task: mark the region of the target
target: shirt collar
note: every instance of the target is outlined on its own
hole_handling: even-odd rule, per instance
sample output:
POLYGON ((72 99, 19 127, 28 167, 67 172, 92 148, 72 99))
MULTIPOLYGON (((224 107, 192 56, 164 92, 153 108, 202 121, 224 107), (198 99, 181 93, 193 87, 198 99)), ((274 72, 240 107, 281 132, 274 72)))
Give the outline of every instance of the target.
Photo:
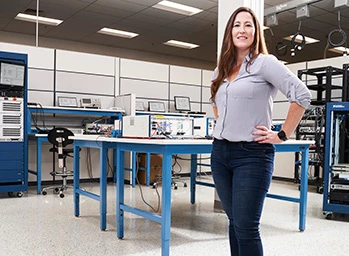
MULTIPOLYGON (((251 57, 251 53, 250 53, 246 55, 244 59, 244 61, 242 66, 244 66, 250 61, 251 57)), ((226 78, 222 81, 225 82, 229 82, 228 78, 226 78)))
POLYGON ((248 63, 250 61, 251 57, 251 53, 250 53, 246 55, 244 59, 244 63, 248 63))

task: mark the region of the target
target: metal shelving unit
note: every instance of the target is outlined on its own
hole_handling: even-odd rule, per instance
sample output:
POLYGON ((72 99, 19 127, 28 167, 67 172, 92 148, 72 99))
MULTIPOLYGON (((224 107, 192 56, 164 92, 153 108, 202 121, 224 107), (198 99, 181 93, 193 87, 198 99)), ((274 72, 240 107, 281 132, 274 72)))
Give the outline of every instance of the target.
MULTIPOLYGON (((300 70, 298 72, 298 77, 306 83, 309 90, 316 92, 316 100, 312 100, 310 108, 305 113, 299 125, 296 130, 296 139, 311 139, 315 141, 315 145, 310 148, 310 158, 309 165, 314 168, 313 180, 309 180, 309 184, 317 186, 317 191, 321 193, 323 192, 324 160, 325 141, 326 135, 325 136, 326 116, 326 103, 330 102, 334 99, 333 94, 333 90, 341 90, 342 97, 334 100, 345 101, 348 99, 347 85, 346 79, 347 77, 346 70, 330 66, 323 67, 300 70), (336 83, 335 79, 340 80, 340 84, 336 83)), ((298 163, 300 158, 298 153, 296 155, 295 181, 299 182, 298 163)))

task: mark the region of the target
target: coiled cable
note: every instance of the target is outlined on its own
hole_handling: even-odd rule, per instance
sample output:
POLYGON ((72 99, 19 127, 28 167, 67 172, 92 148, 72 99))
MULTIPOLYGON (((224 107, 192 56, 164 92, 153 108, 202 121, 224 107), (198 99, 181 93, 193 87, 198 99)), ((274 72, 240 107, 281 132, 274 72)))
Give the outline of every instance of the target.
MULTIPOLYGON (((340 20, 340 10, 338 10, 338 29, 335 29, 330 32, 328 36, 328 44, 334 47, 338 47, 344 45, 345 45, 345 49, 346 49, 347 43, 347 35, 344 30, 341 29, 340 20), (334 41, 330 38, 335 34, 339 34, 338 33, 341 35, 342 39, 341 41, 337 43, 333 42, 334 41)), ((345 56, 346 54, 346 50, 344 52, 345 56)))

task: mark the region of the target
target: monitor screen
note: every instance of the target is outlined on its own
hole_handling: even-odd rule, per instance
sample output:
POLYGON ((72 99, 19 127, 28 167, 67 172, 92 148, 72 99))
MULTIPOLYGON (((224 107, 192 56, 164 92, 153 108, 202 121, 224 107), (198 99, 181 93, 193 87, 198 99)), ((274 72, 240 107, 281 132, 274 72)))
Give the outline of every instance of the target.
POLYGON ((148 103, 148 110, 152 112, 165 112, 166 110, 165 111, 165 106, 164 102, 160 102, 150 101, 148 103))
POLYGON ((6 62, 1 62, 0 65, 0 84, 2 85, 15 86, 19 86, 23 87, 25 83, 25 65, 6 62))
POLYGON ((136 111, 144 111, 145 110, 144 107, 144 102, 140 101, 136 101, 136 111))
POLYGON ((77 100, 77 98, 75 97, 63 97, 59 96, 58 99, 58 106, 61 107, 74 107, 74 108, 78 107, 77 100))
POLYGON ((87 104, 91 104, 91 98, 82 98, 82 103, 87 104))
POLYGON ((174 96, 175 110, 178 111, 191 111, 190 100, 190 98, 185 96, 174 96))

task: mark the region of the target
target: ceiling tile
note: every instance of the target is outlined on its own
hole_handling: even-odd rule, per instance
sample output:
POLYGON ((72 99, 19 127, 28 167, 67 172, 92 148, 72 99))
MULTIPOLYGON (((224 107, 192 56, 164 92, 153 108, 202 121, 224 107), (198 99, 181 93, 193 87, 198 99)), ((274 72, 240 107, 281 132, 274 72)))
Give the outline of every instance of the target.
MULTIPOLYGON (((108 46, 156 53, 165 55, 183 57, 216 63, 217 27, 218 0, 173 0, 177 2, 205 10, 191 17, 154 8, 152 6, 161 0, 40 0, 41 15, 65 20, 58 27, 39 25, 39 35, 52 38, 68 40, 98 45, 108 46), (97 31, 103 27, 109 27, 139 33, 140 35, 132 40, 99 34, 97 31), (190 51, 164 45, 163 42, 172 39, 196 43, 199 47, 190 51)), ((298 31, 299 23, 301 21, 300 31, 307 36, 314 37, 322 41, 311 47, 306 47, 292 59, 288 53, 284 58, 288 63, 323 58, 329 32, 338 28, 338 10, 334 8, 334 0, 323 0, 310 5, 310 17, 297 19, 295 9, 282 12, 277 14, 279 22, 278 26, 272 27, 273 35, 266 29, 265 37, 271 53, 275 52, 275 44, 285 37, 298 31)), ((0 31, 12 32, 18 34, 35 35, 35 24, 16 20, 13 17, 29 8, 36 10, 36 0, 0 0, 0 31)), ((341 17, 341 27, 348 35, 349 31, 349 8, 340 9, 341 17)), ((282 0, 264 0, 266 9, 288 1, 282 0)), ((332 56, 333 52, 326 55, 332 56)))

